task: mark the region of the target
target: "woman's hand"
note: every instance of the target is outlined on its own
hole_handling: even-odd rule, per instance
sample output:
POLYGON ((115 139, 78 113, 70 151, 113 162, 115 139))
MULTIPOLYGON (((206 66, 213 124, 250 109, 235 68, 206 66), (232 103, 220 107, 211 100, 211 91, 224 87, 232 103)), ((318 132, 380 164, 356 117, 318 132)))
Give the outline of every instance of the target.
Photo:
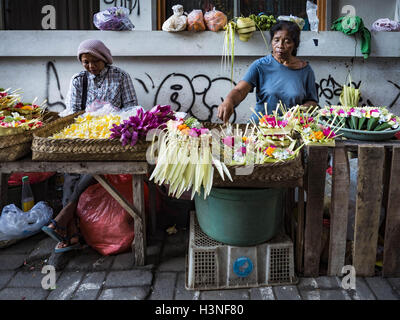
POLYGON ((232 89, 223 102, 219 105, 218 110, 218 117, 225 123, 229 122, 229 119, 233 113, 234 107, 244 100, 252 88, 251 88, 250 84, 242 80, 236 85, 234 89, 232 89))

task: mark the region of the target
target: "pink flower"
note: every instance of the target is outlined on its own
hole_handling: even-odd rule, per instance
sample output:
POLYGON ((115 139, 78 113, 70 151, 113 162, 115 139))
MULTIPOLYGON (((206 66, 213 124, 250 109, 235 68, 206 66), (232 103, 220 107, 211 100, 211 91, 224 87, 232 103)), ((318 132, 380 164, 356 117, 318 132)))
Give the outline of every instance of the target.
POLYGON ((234 145, 234 137, 232 136, 228 136, 224 138, 223 139, 223 143, 228 146, 231 147, 235 146, 234 145))
POLYGON ((239 150, 239 152, 243 153, 241 154, 246 154, 246 147, 240 147, 239 150))
POLYGON ((198 135, 197 131, 193 128, 192 128, 189 133, 189 136, 196 137, 198 137, 198 135))
POLYGON ((209 129, 205 128, 201 128, 200 130, 200 134, 203 135, 204 134, 208 134, 209 133, 209 129))
POLYGON ((335 133, 329 128, 325 128, 323 131, 323 135, 328 138, 333 138, 335 137, 335 133))

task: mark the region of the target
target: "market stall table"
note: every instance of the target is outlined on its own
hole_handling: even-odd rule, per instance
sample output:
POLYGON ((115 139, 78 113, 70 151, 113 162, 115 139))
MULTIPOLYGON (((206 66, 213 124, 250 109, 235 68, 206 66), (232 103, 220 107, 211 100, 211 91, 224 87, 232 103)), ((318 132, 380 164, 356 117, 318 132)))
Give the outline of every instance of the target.
MULTIPOLYGON (((83 174, 91 174, 118 202, 134 219, 134 228, 135 236, 132 245, 132 249, 134 256, 136 265, 140 266, 145 265, 146 251, 146 223, 144 197, 144 179, 149 171, 149 166, 147 162, 115 161, 99 161, 55 162, 33 161, 29 157, 17 161, 7 162, 0 162, 0 172, 1 176, 0 183, 1 205, 3 206, 6 202, 8 183, 8 175, 15 172, 53 172, 83 174), (133 206, 105 179, 104 174, 131 174, 132 178, 133 206)), ((150 188, 150 213, 152 217, 152 224, 154 225, 155 221, 153 221, 155 210, 152 188, 150 188)))

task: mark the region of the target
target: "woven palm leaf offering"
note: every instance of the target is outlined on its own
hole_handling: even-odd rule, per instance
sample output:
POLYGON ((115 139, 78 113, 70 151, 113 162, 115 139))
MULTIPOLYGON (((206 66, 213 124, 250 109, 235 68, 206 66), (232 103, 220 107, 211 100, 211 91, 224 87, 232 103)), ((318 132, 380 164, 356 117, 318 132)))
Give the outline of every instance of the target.
POLYGON ((301 112, 299 107, 295 118, 296 122, 295 131, 300 134, 301 138, 305 145, 314 145, 335 146, 335 138, 339 136, 338 131, 342 128, 334 126, 336 120, 335 118, 329 121, 325 122, 320 121, 321 114, 319 112, 316 108, 311 111, 313 112, 307 113, 301 112))
POLYGON ((303 145, 298 146, 294 135, 295 131, 294 130, 297 123, 296 116, 299 106, 298 106, 293 109, 287 110, 282 103, 279 103, 271 115, 267 113, 267 107, 265 104, 265 113, 263 116, 261 113, 257 114, 253 109, 253 111, 259 118, 259 124, 257 125, 254 123, 256 130, 255 148, 256 152, 255 164, 280 162, 290 160, 296 158, 303 145))
POLYGON ((158 137, 158 157, 155 168, 150 178, 156 184, 161 185, 164 183, 169 185, 169 195, 179 198, 186 191, 192 191, 191 198, 193 199, 196 192, 200 194, 202 189, 204 189, 204 197, 208 196, 213 185, 214 165, 224 180, 224 173, 232 180, 225 164, 219 160, 219 154, 213 154, 212 145, 219 146, 219 137, 214 137, 209 129, 204 126, 194 117, 190 117, 185 120, 181 118, 168 121, 166 127, 158 137))
POLYGON ((21 101, 20 90, 21 89, 18 89, 11 91, 11 88, 6 89, 0 88, 0 111, 3 111, 11 107, 17 103, 21 101))

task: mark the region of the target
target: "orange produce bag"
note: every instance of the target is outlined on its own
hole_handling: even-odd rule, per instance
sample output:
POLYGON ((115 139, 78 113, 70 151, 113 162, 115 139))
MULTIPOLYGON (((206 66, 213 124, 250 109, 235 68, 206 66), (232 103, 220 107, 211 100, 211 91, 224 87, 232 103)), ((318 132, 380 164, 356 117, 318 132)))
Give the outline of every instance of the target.
POLYGON ((203 14, 201 10, 194 10, 190 13, 189 14, 187 20, 188 26, 188 30, 190 31, 197 32, 204 31, 206 30, 206 26, 205 26, 203 14))

